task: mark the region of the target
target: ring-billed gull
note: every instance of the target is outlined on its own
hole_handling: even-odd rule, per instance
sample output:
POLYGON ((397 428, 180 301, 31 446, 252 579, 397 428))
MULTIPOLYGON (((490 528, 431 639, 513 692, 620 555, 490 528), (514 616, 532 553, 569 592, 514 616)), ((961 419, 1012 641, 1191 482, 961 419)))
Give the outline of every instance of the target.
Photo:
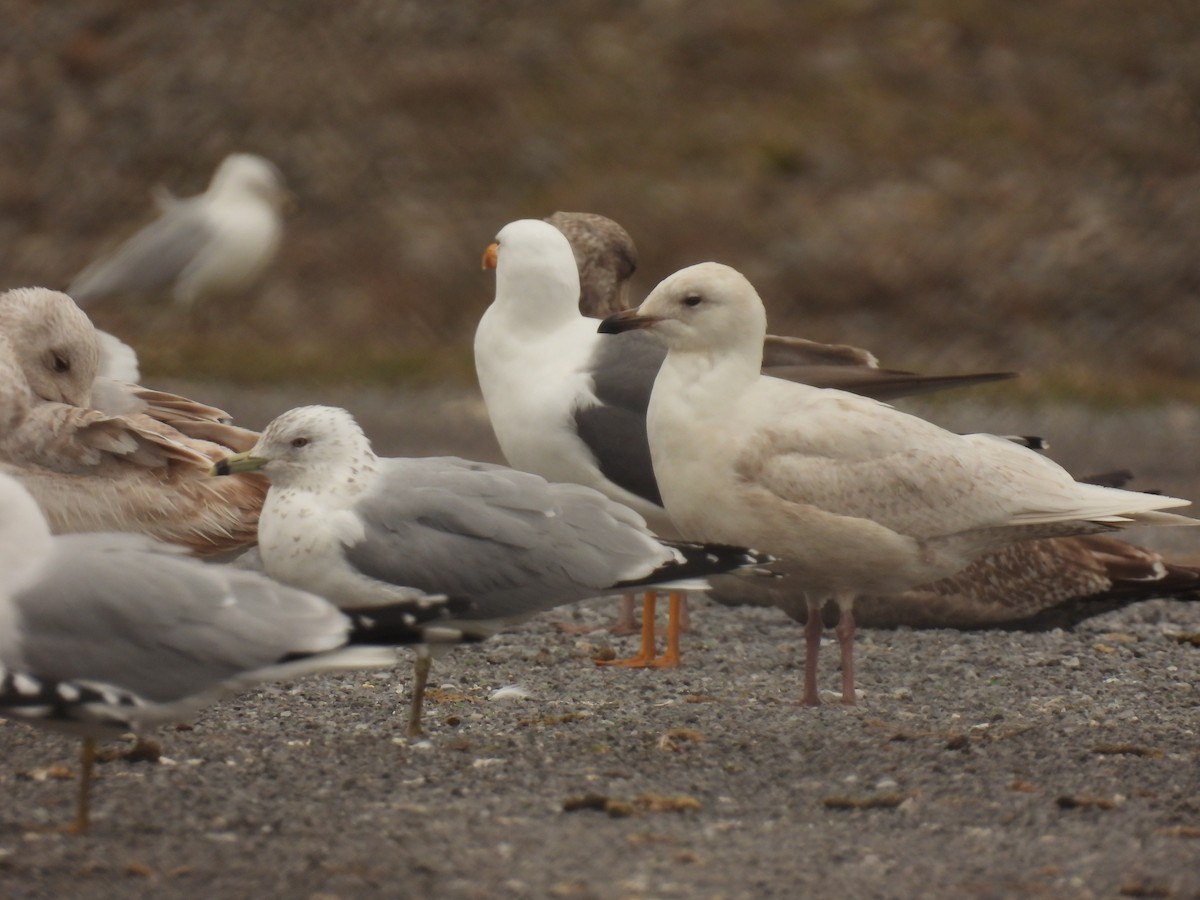
POLYGON ((1185 500, 1078 483, 1063 468, 1027 449, 990 435, 958 435, 875 401, 844 392, 819 389, 762 375, 760 365, 767 316, 757 293, 741 274, 725 265, 706 263, 681 270, 660 283, 638 309, 606 318, 604 330, 648 329, 665 343, 669 351, 655 384, 647 415, 650 448, 665 507, 685 538, 754 543, 782 558, 782 566, 804 591, 809 608, 804 703, 817 705, 816 667, 821 631, 819 608, 831 596, 842 611, 837 631, 842 648, 843 702, 854 703, 852 603, 858 593, 888 595, 951 576, 982 555, 1021 540, 1109 530, 1133 524, 1196 524, 1196 520, 1159 511, 1188 504, 1185 500))
MULTIPOLYGON (((290 679, 316 671, 394 666, 397 646, 416 637, 409 605, 373 608, 369 613, 344 613, 317 596, 276 583, 263 575, 192 560, 176 549, 133 534, 93 534, 53 537, 34 500, 13 479, 0 476, 0 714, 82 738, 80 789, 73 832, 88 828, 89 796, 96 741, 131 731, 141 733, 167 723, 184 720, 221 697, 267 680, 290 679)), ((439 598, 429 597, 425 608, 437 610, 439 598)))
POLYGON ((39 502, 55 533, 87 531, 134 531, 187 547, 198 555, 213 556, 237 552, 255 543, 258 511, 268 489, 265 479, 252 477, 217 482, 207 475, 212 462, 252 445, 256 435, 223 421, 221 411, 163 393, 110 384, 107 395, 118 399, 122 408, 114 412, 93 408, 99 353, 93 324, 67 295, 39 288, 13 290, 0 295, 0 332, 13 348, 28 409, 21 424, 0 435, 0 469, 19 479, 39 502))
POLYGON ((73 281, 67 291, 81 306, 111 295, 152 293, 171 289, 175 302, 188 306, 209 296, 243 289, 256 279, 276 255, 282 235, 281 209, 287 197, 282 175, 274 164, 259 156, 239 152, 226 157, 218 167, 205 193, 182 200, 162 193, 156 196, 161 216, 129 239, 112 253, 88 265, 73 281))
POLYGON ((216 474, 259 470, 273 481, 259 523, 259 550, 265 571, 281 581, 318 593, 340 606, 368 607, 410 587, 466 602, 448 621, 438 621, 426 634, 426 652, 419 654, 409 734, 419 734, 421 702, 432 653, 464 641, 484 639, 507 624, 542 610, 615 591, 662 585, 702 587, 706 576, 770 561, 762 555, 736 547, 660 542, 634 511, 580 485, 551 483, 535 475, 500 466, 450 458, 379 458, 352 416, 344 409, 315 406, 292 409, 270 423, 253 449, 218 464, 216 474))
MULTIPOLYGON (((663 511, 646 438, 645 413, 656 374, 667 352, 659 343, 639 334, 598 335, 597 320, 582 315, 578 255, 562 232, 545 221, 521 220, 505 225, 485 255, 484 266, 496 268, 496 296, 477 326, 474 348, 477 375, 496 437, 509 464, 555 481, 571 481, 592 487, 637 510, 661 533, 670 533, 671 525, 663 511)), ((971 384, 1010 375, 999 373, 933 379, 874 368, 869 353, 863 365, 839 365, 857 357, 840 347, 828 348, 797 339, 776 338, 774 355, 789 362, 788 376, 825 386, 844 386, 852 390, 893 396, 899 392, 971 384), (816 360, 812 366, 800 365, 802 359, 816 360)), ((604 245, 603 259, 631 265, 636 258, 623 228, 596 226, 604 217, 558 213, 554 219, 593 237, 582 246, 604 245)), ((677 664, 680 616, 670 616, 666 656, 654 660, 653 596, 646 598, 641 653, 621 665, 677 664)), ((592 287, 589 303, 601 304, 600 288, 622 282, 610 271, 592 287)), ((672 612, 682 608, 680 596, 671 597, 672 612)))

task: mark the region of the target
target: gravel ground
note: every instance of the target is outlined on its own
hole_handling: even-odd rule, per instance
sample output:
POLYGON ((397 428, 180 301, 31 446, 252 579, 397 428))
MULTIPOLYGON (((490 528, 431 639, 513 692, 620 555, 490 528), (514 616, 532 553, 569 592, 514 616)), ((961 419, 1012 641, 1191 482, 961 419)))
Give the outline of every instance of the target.
MULTIPOLYGON (((435 666, 425 741, 403 739, 410 667, 273 685, 216 705, 188 727, 163 732, 160 763, 111 762, 100 767, 92 834, 75 838, 44 830, 72 816, 74 751, 71 741, 10 722, 1 724, 0 896, 22 898, 134 896, 224 897, 795 897, 818 891, 857 897, 959 896, 1200 897, 1200 604, 1155 600, 1090 620, 1072 631, 1034 634, 863 630, 858 639, 860 706, 799 708, 803 635, 777 610, 701 606, 676 672, 597 669, 588 658, 600 646, 631 653, 633 640, 598 632, 579 640, 558 633, 555 620, 602 624, 614 607, 600 600, 536 619, 481 646, 457 650, 435 666), (495 690, 514 683, 529 693, 523 699, 492 699, 495 690)), ((384 452, 469 452, 488 457, 472 400, 441 392, 401 399, 314 391, 302 399, 212 390, 192 393, 230 407, 250 426, 297 402, 337 401, 356 409, 384 452), (420 433, 430 407, 437 410, 441 447, 420 433)), ((1178 461, 1146 438, 1131 450, 1162 461, 1147 474, 1167 476, 1178 461)), ((1091 435, 1120 432, 1127 423, 1096 420, 1091 435)), ((822 685, 836 689, 838 676, 826 666, 822 685)))

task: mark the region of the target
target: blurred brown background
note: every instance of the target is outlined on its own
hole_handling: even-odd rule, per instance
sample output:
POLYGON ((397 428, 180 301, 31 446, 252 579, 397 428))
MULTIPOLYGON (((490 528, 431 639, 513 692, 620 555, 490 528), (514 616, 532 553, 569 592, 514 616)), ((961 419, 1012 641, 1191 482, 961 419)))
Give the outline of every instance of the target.
POLYGON ((753 2, 507 2, 415 0, 228 0, 0 0, 0 272, 3 284, 63 287, 82 266, 154 216, 148 190, 159 182, 180 195, 201 191, 219 160, 233 150, 261 153, 282 168, 301 205, 288 222, 283 251, 257 292, 190 315, 128 304, 96 306, 94 318, 139 347, 150 375, 221 371, 243 380, 296 376, 392 381, 407 374, 470 379, 470 335, 491 294, 491 275, 479 269, 480 252, 507 220, 565 209, 602 212, 625 224, 640 245, 639 294, 680 266, 712 258, 744 270, 767 302, 774 330, 869 346, 888 364, 921 369, 1012 368, 1028 371, 1039 391, 1182 396, 1200 371, 1200 48, 1200 4, 1190 0, 980 0, 753 2))

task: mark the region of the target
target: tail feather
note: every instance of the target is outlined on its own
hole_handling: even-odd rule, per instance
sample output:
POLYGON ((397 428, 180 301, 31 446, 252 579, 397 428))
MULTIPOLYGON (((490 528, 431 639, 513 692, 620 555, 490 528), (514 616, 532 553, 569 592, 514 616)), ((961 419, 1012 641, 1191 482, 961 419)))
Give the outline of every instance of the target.
POLYGON ((406 600, 401 602, 377 606, 341 609, 352 625, 347 642, 354 645, 397 646, 426 643, 426 630, 437 627, 443 621, 468 615, 474 604, 469 600, 441 595, 427 595, 416 601, 406 600))
POLYGON ((682 582, 694 582, 695 586, 688 584, 691 589, 706 589, 705 578, 744 569, 768 566, 777 559, 772 556, 752 549, 723 544, 662 541, 664 545, 676 550, 680 558, 657 569, 647 577, 620 582, 612 587, 619 589, 671 584, 682 586, 682 582))

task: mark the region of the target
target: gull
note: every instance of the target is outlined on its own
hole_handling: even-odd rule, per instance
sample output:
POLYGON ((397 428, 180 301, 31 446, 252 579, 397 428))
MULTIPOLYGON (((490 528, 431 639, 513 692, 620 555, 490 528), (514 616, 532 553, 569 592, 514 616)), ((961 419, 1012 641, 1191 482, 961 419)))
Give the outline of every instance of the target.
MULTIPOLYGON (((539 220, 519 220, 506 225, 484 255, 484 266, 496 269, 496 298, 482 316, 475 335, 474 352, 477 375, 492 426, 507 463, 554 481, 569 481, 589 486, 640 512, 657 532, 671 534, 672 524, 663 509, 646 436, 645 415, 656 375, 667 353, 663 345, 642 334, 605 335, 597 333, 598 320, 583 315, 577 254, 600 245, 605 266, 583 267, 587 272, 606 271, 604 278, 590 277, 589 309, 612 305, 597 285, 621 288, 636 254, 625 230, 601 216, 558 212, 551 219, 571 233, 589 236, 574 250, 559 228, 539 220)), ((786 376, 816 384, 887 396, 1011 377, 1009 372, 932 378, 873 367, 875 357, 853 348, 824 345, 793 338, 767 338, 775 360, 787 364, 786 376)), ((680 595, 672 596, 666 656, 654 659, 653 595, 646 595, 641 652, 631 659, 615 661, 622 665, 678 665, 680 595)))
POLYGON ((224 412, 176 396, 97 378, 99 354, 95 330, 87 317, 67 295, 41 288, 24 288, 0 294, 0 331, 13 350, 15 367, 5 378, 5 389, 19 392, 28 408, 21 423, 0 433, 0 470, 14 476, 35 496, 55 533, 90 531, 132 531, 181 545, 200 556, 222 556, 244 550, 255 542, 258 514, 268 486, 265 479, 252 477, 217 482, 207 474, 214 461, 252 446, 258 435, 230 424, 224 412), (94 408, 101 393, 106 397, 105 409, 94 408))
MULTIPOLYGON (((954 575, 889 596, 859 595, 854 600, 855 626, 877 627, 1044 630, 1071 627, 1088 618, 1144 600, 1163 598, 1194 600, 1200 596, 1200 569, 1168 560, 1157 553, 1105 534, 1035 540, 1009 545, 976 560, 954 575)), ((807 623, 808 605, 791 590, 769 586, 740 591, 722 583, 722 592, 713 599, 728 605, 777 606, 797 622, 807 623)), ((824 626, 834 626, 828 606, 821 611, 824 626)))
MULTIPOLYGON (((763 348, 763 369, 769 374, 818 386, 839 387, 879 399, 890 399, 1014 378, 1014 372, 996 372, 947 375, 925 375, 902 370, 880 368, 878 357, 869 350, 845 344, 828 344, 794 336, 767 334, 763 348)), ((630 280, 638 265, 638 254, 631 235, 616 221, 595 213, 558 211, 545 219, 568 238, 578 268, 580 285, 578 308, 581 315, 599 319, 632 306, 628 299, 630 280)))
MULTIPOLYGON (((79 833, 90 827, 89 800, 97 741, 184 720, 215 701, 265 681, 290 679, 315 672, 395 665, 396 646, 417 638, 410 604, 375 607, 367 613, 342 612, 321 598, 277 583, 260 574, 204 563, 184 556, 180 550, 137 535, 115 533, 53 536, 35 501, 14 479, 0 474, 0 715, 77 736, 82 739, 80 785, 75 820, 66 830, 79 833)), ((425 598, 425 608, 437 610, 439 598, 425 598)))
POLYGON ((767 313, 752 285, 736 270, 713 262, 682 269, 659 284, 637 310, 615 314, 601 325, 605 331, 644 329, 664 342, 669 352, 656 380, 646 416, 651 455, 664 504, 682 535, 693 540, 749 542, 776 556, 804 593, 808 616, 804 703, 817 706, 817 656, 822 632, 819 608, 831 597, 841 611, 837 631, 842 653, 842 701, 854 704, 853 601, 858 594, 891 595, 956 574, 980 557, 1023 540, 1107 531, 1138 524, 1196 524, 1196 520, 1160 511, 1189 504, 1186 500, 1079 483, 1058 465, 1030 450, 992 435, 958 435, 877 401, 840 391, 816 388, 764 375, 760 372, 767 313))
POLYGON ((240 290, 254 281, 276 255, 282 235, 281 209, 288 197, 280 171, 268 160, 252 154, 238 153, 227 156, 219 165, 205 193, 182 200, 164 193, 156 196, 161 215, 110 254, 88 265, 72 282, 66 291, 82 306, 112 295, 155 293, 170 289, 177 305, 188 307, 210 296, 240 290))
POLYGON ((563 233, 569 241, 576 263, 580 284, 578 303, 580 313, 590 317, 601 318, 630 307, 628 299, 629 282, 638 265, 638 254, 632 237, 620 224, 609 218, 595 213, 557 211, 544 220, 563 233))
POLYGON ((258 547, 265 572, 280 581, 317 593, 341 607, 369 607, 412 589, 445 595, 458 604, 450 617, 429 626, 418 656, 408 734, 421 734, 421 705, 432 657, 461 642, 482 640, 509 624, 542 610, 615 591, 668 584, 702 589, 704 576, 769 563, 769 557, 739 548, 709 544, 683 544, 658 540, 636 513, 581 485, 552 483, 530 473, 451 457, 379 458, 353 417, 344 409, 310 405, 285 412, 266 427, 253 449, 217 464, 215 474, 260 471, 273 482, 260 518, 258 547))

